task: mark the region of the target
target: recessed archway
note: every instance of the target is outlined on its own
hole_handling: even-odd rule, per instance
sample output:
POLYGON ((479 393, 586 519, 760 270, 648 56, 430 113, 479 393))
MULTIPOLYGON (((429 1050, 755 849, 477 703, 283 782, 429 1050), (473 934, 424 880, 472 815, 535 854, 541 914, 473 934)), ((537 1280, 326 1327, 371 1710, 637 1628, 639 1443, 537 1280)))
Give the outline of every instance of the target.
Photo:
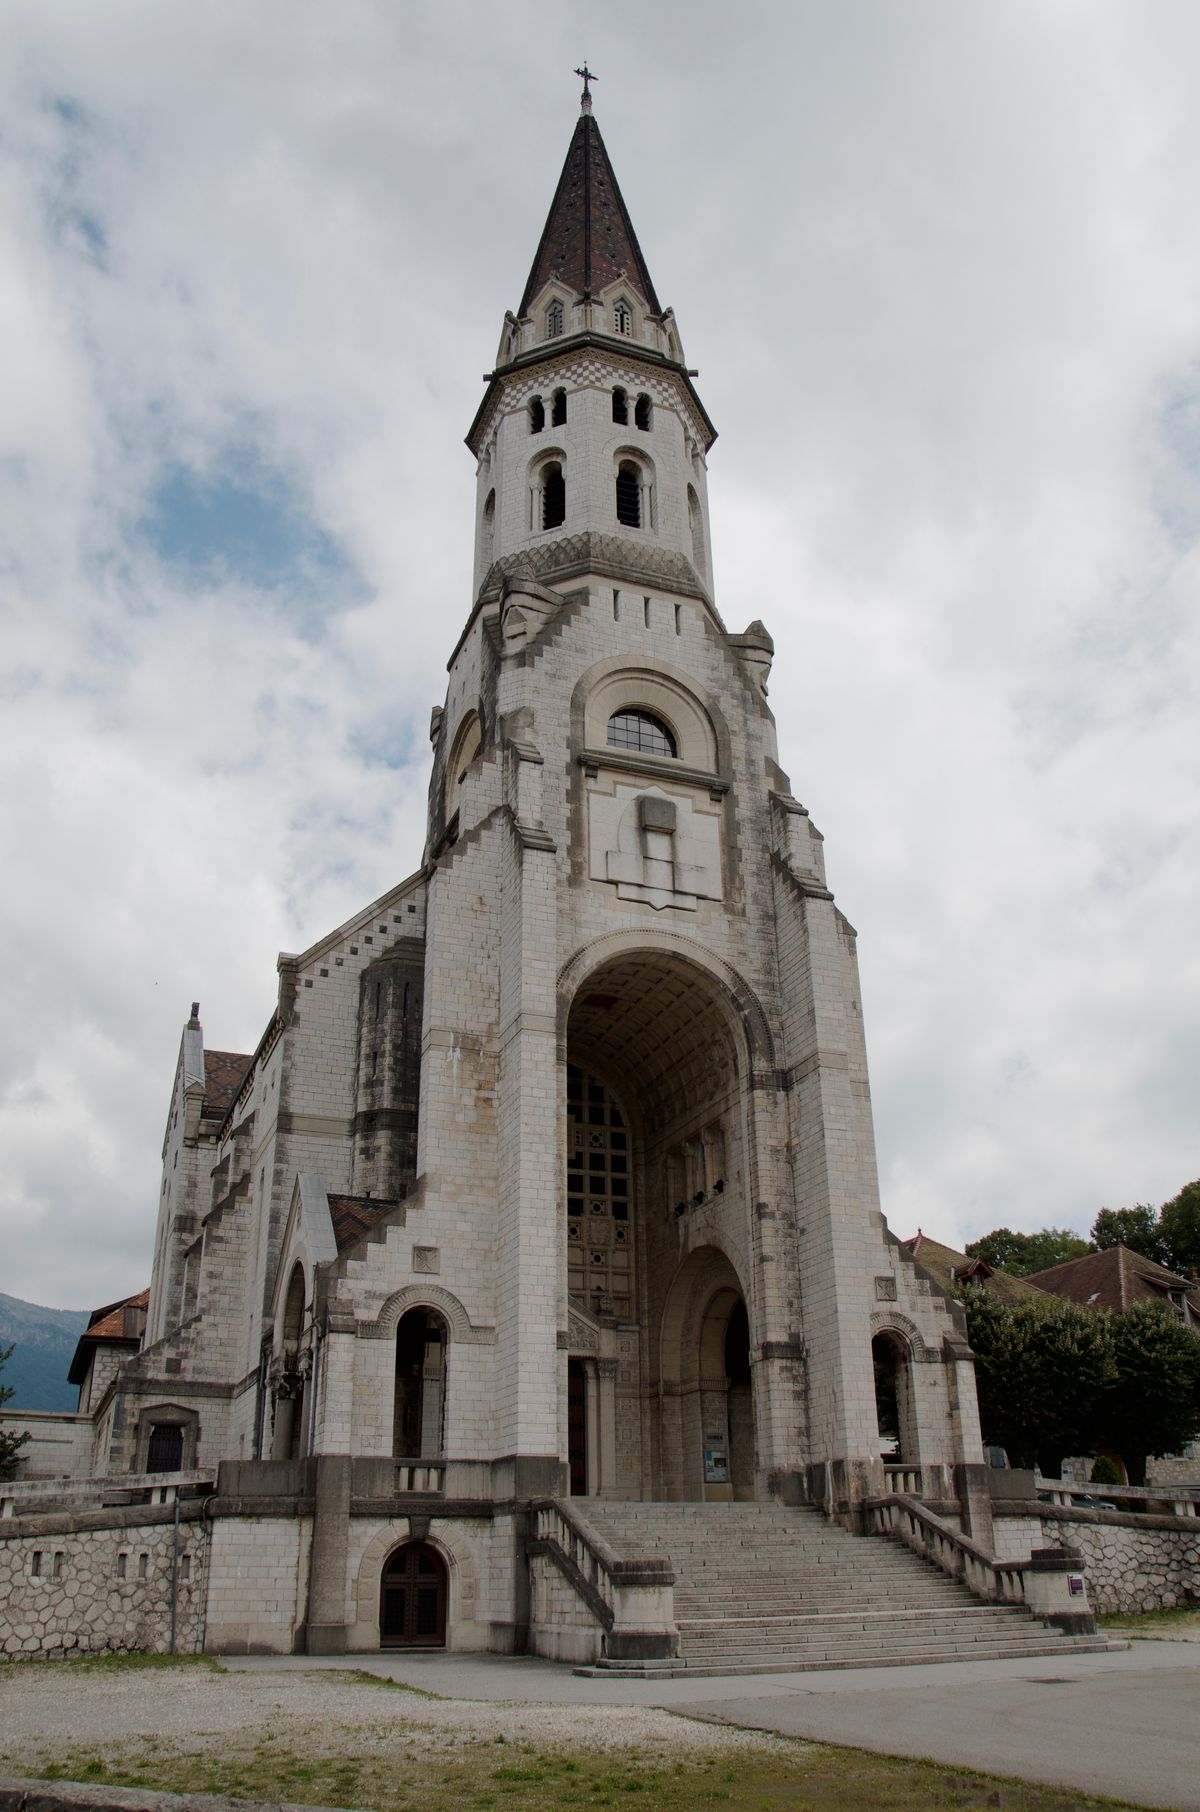
POLYGON ((747 1303, 737 1272, 721 1249, 741 1250, 748 1241, 746 1050, 742 1007, 720 980, 676 949, 661 947, 623 948, 593 970, 575 991, 566 1020, 564 1095, 566 1264, 569 1299, 607 1337, 616 1365, 594 1365, 587 1375, 586 1418, 579 1366, 564 1366, 565 1426, 572 1430, 574 1471, 613 1497, 753 1497, 755 1453, 747 1303))

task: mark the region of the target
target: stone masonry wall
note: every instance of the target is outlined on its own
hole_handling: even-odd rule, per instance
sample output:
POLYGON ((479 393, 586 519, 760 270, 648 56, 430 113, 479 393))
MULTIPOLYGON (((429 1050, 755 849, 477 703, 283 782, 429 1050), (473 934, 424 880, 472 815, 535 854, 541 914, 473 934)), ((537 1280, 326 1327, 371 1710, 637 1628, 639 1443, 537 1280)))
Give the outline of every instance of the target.
POLYGON ((1102 1613, 1133 1613, 1200 1604, 1200 1519, 1137 1515, 1042 1506, 1042 1514, 1032 1515, 1024 1505, 1025 1514, 995 1516, 996 1554, 1003 1560, 1025 1558, 1033 1546, 1071 1546, 1080 1551, 1093 1610, 1102 1613))
MULTIPOLYGON (((86 1520, 106 1526, 78 1527, 84 1518, 50 1517, 21 1519, 21 1532, 0 1538, 0 1654, 15 1656, 143 1651, 168 1652, 170 1636, 173 1522, 161 1520, 150 1522, 119 1512, 95 1512, 86 1520)), ((203 1645, 207 1560, 207 1530, 195 1510, 180 1524, 176 1644, 178 1653, 199 1653, 203 1645)))

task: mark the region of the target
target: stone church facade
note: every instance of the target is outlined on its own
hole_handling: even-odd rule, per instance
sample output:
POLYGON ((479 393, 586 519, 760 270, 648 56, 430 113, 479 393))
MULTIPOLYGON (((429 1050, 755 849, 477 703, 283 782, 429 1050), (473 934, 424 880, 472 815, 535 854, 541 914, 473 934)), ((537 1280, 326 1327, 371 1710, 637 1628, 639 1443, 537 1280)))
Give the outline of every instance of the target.
MULTIPOLYGON (((986 1539, 987 1499, 971 1360, 960 1315, 890 1234, 880 1213, 854 933, 827 885, 823 839, 780 765, 768 690, 773 644, 761 622, 731 634, 718 614, 712 581, 706 460, 715 434, 685 361, 677 322, 658 299, 586 96, 524 294, 510 315, 467 442, 476 461, 474 594, 433 719, 427 845, 418 871, 301 954, 280 957, 278 1004, 253 1054, 207 1050, 196 1008, 184 1030, 170 1104, 149 1300, 114 1306, 80 1342, 81 1403, 69 1469, 79 1478, 199 1481, 183 1522, 210 1649, 353 1650, 440 1634, 453 1646, 588 1655, 587 1591, 538 1547, 539 1519, 567 1499, 818 1504, 852 1529, 886 1486, 875 1385, 881 1363, 895 1383, 901 1439, 889 1467, 958 1525, 986 1539)), ((643 1654, 665 1616, 650 1574, 627 1582, 643 1654)))

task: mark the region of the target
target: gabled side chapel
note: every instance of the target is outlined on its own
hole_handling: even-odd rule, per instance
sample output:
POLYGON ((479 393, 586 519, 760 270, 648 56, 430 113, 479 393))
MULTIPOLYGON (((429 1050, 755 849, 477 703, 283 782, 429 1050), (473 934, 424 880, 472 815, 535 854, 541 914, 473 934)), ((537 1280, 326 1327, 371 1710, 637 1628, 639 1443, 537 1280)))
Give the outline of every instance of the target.
POLYGON ((543 1572, 537 1508, 555 1500, 758 1500, 817 1505, 852 1528, 885 1479, 875 1377, 890 1376, 900 1421, 889 1469, 968 1529, 987 1514, 972 1362, 958 1309, 919 1273, 880 1216, 854 933, 826 883, 823 840, 780 766, 768 691, 773 642, 760 621, 732 635, 714 604, 706 459, 716 435, 686 364, 674 313, 660 305, 586 94, 519 308, 505 317, 495 366, 466 441, 477 462, 474 593, 429 730, 434 750, 426 847, 420 870, 301 955, 280 957, 278 1005, 253 1056, 206 1050, 196 1009, 184 1032, 168 1122, 153 1271, 142 1350, 80 1374, 94 1428, 93 1474, 177 1468, 215 1477, 207 1593, 207 1646, 338 1651, 408 1641, 585 1653, 543 1572))

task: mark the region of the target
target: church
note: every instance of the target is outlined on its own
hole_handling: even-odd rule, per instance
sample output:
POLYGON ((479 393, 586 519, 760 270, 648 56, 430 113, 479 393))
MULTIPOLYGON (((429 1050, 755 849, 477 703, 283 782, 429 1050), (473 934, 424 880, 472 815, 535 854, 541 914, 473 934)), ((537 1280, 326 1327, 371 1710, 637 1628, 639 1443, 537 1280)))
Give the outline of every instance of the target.
POLYGON ((208 1048, 196 1006, 184 1028, 168 1110, 150 1292, 101 1312, 79 1342, 79 1478, 195 1481, 184 1519, 195 1626, 208 1649, 337 1652, 433 1640, 452 1647, 652 1658, 673 1653, 668 1566, 643 1526, 631 1562, 604 1513, 641 1505, 820 1510, 853 1547, 868 1503, 903 1488, 985 1544, 991 1527, 971 1357, 960 1312, 888 1231, 880 1207, 854 932, 828 885, 823 837, 780 765, 769 694, 773 641, 761 621, 733 633, 719 615, 712 577, 708 459, 715 437, 672 309, 660 303, 584 86, 582 105, 522 296, 504 324, 467 443, 476 463, 473 588, 429 727, 433 753, 425 850, 414 873, 300 954, 279 957, 277 1004, 252 1054, 208 1048), (882 1441, 877 1382, 885 1377, 899 1438, 882 1441))

